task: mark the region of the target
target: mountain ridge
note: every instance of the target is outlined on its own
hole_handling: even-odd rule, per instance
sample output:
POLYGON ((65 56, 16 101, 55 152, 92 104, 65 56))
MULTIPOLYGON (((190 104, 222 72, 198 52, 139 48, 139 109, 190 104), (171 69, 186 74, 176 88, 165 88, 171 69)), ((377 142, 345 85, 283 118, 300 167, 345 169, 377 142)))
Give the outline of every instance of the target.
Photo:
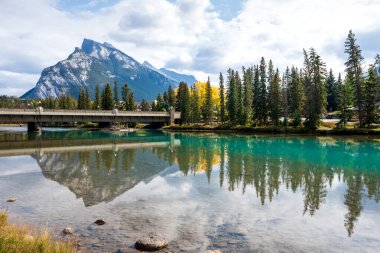
POLYGON ((33 88, 20 97, 24 99, 56 97, 69 93, 73 96, 77 97, 81 88, 87 88, 93 98, 94 96, 97 83, 102 87, 107 83, 118 82, 119 94, 121 94, 122 84, 127 83, 134 93, 137 101, 141 101, 143 99, 152 100, 156 97, 158 93, 163 93, 170 85, 174 88, 178 87, 180 80, 193 84, 196 80, 194 76, 181 74, 163 68, 158 69, 146 61, 142 64, 130 56, 106 42, 100 43, 90 39, 84 39, 80 48, 76 47, 74 51, 65 59, 52 66, 48 67, 43 70, 39 79, 33 88))

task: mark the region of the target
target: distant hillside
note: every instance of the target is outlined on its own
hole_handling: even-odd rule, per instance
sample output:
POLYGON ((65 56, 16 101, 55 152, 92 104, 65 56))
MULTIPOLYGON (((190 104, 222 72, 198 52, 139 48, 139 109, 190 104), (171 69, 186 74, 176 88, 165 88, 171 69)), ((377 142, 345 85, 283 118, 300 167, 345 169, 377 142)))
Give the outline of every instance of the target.
POLYGON ((119 85, 120 92, 123 84, 127 83, 134 93, 138 102, 142 99, 151 100, 155 98, 158 93, 163 93, 171 85, 176 88, 181 80, 193 84, 196 80, 192 75, 185 75, 164 69, 157 69, 147 62, 141 64, 131 57, 107 43, 102 44, 88 39, 84 39, 81 48, 75 48, 74 52, 69 55, 67 59, 59 62, 55 65, 47 68, 43 70, 36 86, 23 95, 22 98, 26 99, 54 97, 55 98, 70 92, 72 96, 77 97, 81 87, 89 89, 91 95, 94 96, 96 84, 100 84, 102 86, 107 83, 114 83, 115 80, 119 85))

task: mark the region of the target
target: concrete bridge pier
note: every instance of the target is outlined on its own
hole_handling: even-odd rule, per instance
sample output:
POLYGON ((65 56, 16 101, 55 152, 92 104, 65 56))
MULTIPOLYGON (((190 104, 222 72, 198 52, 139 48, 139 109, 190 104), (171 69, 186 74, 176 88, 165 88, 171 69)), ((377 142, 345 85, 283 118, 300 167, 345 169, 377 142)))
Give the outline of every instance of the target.
POLYGON ((41 128, 41 124, 36 122, 28 122, 28 132, 32 133, 36 133, 36 132, 40 133, 42 129, 41 128))

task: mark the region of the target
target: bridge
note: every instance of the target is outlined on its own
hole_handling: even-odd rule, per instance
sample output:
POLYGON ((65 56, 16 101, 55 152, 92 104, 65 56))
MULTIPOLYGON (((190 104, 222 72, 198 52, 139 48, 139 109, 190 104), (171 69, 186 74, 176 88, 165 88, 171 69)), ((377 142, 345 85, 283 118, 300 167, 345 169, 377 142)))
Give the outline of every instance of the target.
POLYGON ((115 109, 110 111, 100 110, 47 110, 40 107, 34 109, 0 109, 0 124, 28 124, 28 132, 37 132, 41 131, 41 125, 50 125, 58 123, 85 123, 87 122, 98 123, 100 127, 110 127, 116 123, 136 123, 149 124, 153 126, 162 126, 166 124, 173 124, 176 120, 180 120, 180 113, 173 110, 168 112, 136 111, 119 111, 115 109))

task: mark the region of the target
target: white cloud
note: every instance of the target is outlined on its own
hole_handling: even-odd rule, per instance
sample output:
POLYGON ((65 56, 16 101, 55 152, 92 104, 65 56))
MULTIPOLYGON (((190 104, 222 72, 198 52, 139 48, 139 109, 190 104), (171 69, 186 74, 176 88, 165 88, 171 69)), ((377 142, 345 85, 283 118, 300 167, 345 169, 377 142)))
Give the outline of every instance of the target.
POLYGON ((75 46, 79 46, 83 38, 87 37, 101 42, 106 41, 140 61, 147 60, 158 67, 163 66, 187 73, 196 74, 198 79, 205 79, 209 74, 215 82, 219 71, 225 72, 229 67, 239 68, 243 65, 256 64, 261 56, 273 59, 274 63, 282 69, 287 65, 302 65, 302 48, 315 47, 329 67, 341 72, 344 70, 344 41, 349 29, 353 29, 362 47, 364 56, 371 62, 374 55, 380 51, 378 47, 380 27, 380 2, 371 0, 322 0, 318 1, 306 0, 246 0, 238 16, 228 21, 222 20, 209 0, 178 0, 174 3, 164 0, 121 0, 117 4, 93 12, 80 9, 76 12, 66 12, 57 8, 57 1, 53 0, 19 1, 1 0, 0 17, 0 39, 2 43, 0 50, 0 71, 19 73, 11 80, 24 85, 12 90, 4 77, 0 83, 0 92, 6 92, 10 95, 20 95, 21 89, 27 90, 33 86, 36 80, 28 77, 39 75, 43 68, 50 66, 65 58, 73 51, 75 46))

